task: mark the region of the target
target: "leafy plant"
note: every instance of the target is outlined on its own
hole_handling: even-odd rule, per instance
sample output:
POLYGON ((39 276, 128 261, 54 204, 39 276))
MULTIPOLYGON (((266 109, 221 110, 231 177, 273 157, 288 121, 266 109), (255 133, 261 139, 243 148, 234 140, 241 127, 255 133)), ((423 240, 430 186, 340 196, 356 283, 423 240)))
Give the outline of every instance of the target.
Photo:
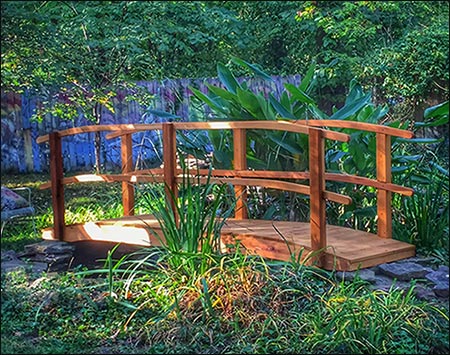
POLYGON ((155 230, 154 235, 160 239, 164 249, 167 253, 167 262, 170 267, 186 275, 204 274, 209 268, 217 263, 217 257, 220 252, 220 230, 233 211, 234 203, 230 204, 231 198, 227 192, 229 187, 225 184, 219 185, 212 182, 209 175, 206 182, 202 182, 199 175, 190 178, 189 168, 185 166, 182 183, 180 184, 178 192, 171 191, 168 195, 162 185, 152 186, 141 193, 140 207, 153 214, 158 221, 162 232, 162 238, 155 230), (173 210, 171 201, 175 201, 175 210, 173 210))

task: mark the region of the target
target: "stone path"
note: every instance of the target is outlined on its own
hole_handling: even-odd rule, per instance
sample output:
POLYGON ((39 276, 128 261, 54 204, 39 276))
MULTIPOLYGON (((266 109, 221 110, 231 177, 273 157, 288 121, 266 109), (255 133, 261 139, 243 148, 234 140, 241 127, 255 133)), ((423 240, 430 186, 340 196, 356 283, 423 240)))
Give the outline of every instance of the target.
MULTIPOLYGON (((449 299, 449 267, 444 265, 438 266, 433 263, 436 259, 417 256, 395 262, 383 264, 374 267, 352 272, 336 272, 337 281, 352 279, 358 277, 368 282, 373 290, 381 290, 388 291, 393 287, 406 290, 410 288, 411 284, 415 283, 414 291, 418 299, 448 303, 449 299)), ((21 268, 38 278, 44 272, 55 272, 66 271, 73 265, 75 246, 66 242, 45 241, 26 246, 24 253, 17 253, 13 251, 1 251, 1 272, 7 272, 21 268)))

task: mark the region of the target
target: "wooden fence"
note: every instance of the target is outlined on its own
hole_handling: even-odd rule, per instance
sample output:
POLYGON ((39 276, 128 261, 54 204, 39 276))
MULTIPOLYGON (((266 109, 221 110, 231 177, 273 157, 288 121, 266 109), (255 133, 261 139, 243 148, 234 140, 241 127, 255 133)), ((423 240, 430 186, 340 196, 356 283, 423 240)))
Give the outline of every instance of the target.
MULTIPOLYGON (((49 148, 45 145, 36 144, 36 138, 54 131, 58 131, 92 124, 81 115, 72 121, 62 120, 57 117, 49 116, 41 122, 32 121, 32 117, 37 106, 43 99, 33 96, 28 91, 22 94, 6 93, 2 92, 1 97, 1 173, 14 172, 48 172, 49 162, 49 148)), ((149 103, 149 107, 179 115, 185 122, 194 115, 202 115, 206 118, 209 113, 208 107, 204 107, 202 111, 192 110, 190 85, 205 93, 209 92, 205 84, 220 85, 220 81, 216 77, 208 79, 183 79, 142 82, 138 84, 147 88, 154 97, 153 101, 149 103)), ((88 133, 70 137, 63 142, 62 151, 64 159, 63 164, 65 171, 89 171, 93 169, 95 164, 95 158, 93 142, 95 133, 88 133)), ((122 95, 118 94, 114 99, 114 114, 104 107, 102 125, 119 124, 148 124, 161 122, 160 118, 146 112, 146 108, 141 106, 135 102, 127 102, 122 95)), ((144 132, 133 136, 132 146, 133 156, 136 166, 144 167, 162 159, 162 138, 154 132, 144 132)), ((272 82, 257 78, 238 78, 241 83, 244 79, 253 92, 272 93, 277 99, 284 90, 284 83, 299 85, 300 81, 300 75, 282 77, 274 76, 272 82)), ((102 132, 102 142, 100 159, 102 166, 109 170, 116 170, 121 168, 120 157, 120 140, 107 140, 102 132)))

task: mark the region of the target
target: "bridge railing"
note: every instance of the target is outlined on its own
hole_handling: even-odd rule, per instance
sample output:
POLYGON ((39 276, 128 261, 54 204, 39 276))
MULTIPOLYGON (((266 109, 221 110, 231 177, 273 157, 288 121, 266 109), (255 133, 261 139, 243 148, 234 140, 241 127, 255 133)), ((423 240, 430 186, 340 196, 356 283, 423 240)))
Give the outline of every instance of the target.
MULTIPOLYGON (((392 220, 391 197, 392 192, 410 196, 414 190, 391 183, 391 136, 406 138, 413 138, 413 132, 385 126, 358 122, 330 120, 310 120, 308 121, 241 121, 219 122, 170 122, 158 124, 110 125, 82 126, 52 133, 37 138, 37 143, 50 142, 50 163, 51 181, 40 188, 51 188, 54 219, 54 232, 60 240, 64 239, 65 220, 64 185, 69 183, 102 181, 122 183, 122 199, 124 215, 133 215, 135 201, 134 184, 138 182, 164 182, 167 190, 177 197, 177 186, 183 177, 183 170, 177 167, 177 153, 176 136, 178 130, 233 130, 233 169, 199 169, 198 174, 205 177, 211 173, 210 180, 220 183, 229 183, 234 186, 237 199, 235 219, 247 219, 246 201, 247 197, 245 186, 260 186, 310 195, 310 214, 311 250, 320 250, 327 246, 326 231, 326 200, 347 204, 351 203, 350 197, 326 190, 325 185, 326 180, 371 186, 377 189, 378 235, 383 238, 392 238, 392 220), (247 163, 247 130, 279 130, 309 135, 309 172, 248 170, 247 163), (92 174, 64 177, 61 144, 62 137, 76 134, 97 131, 111 131, 106 137, 110 139, 121 137, 122 174, 92 174), (325 169, 325 139, 347 142, 351 139, 347 134, 326 129, 321 127, 348 128, 376 132, 376 163, 377 175, 376 179, 347 174, 327 173, 325 169), (163 150, 163 168, 140 170, 133 170, 132 141, 132 134, 150 130, 162 130, 163 150), (285 181, 283 179, 296 179, 309 180, 309 185, 285 181)), ((175 213, 175 201, 171 200, 172 207, 175 213)))

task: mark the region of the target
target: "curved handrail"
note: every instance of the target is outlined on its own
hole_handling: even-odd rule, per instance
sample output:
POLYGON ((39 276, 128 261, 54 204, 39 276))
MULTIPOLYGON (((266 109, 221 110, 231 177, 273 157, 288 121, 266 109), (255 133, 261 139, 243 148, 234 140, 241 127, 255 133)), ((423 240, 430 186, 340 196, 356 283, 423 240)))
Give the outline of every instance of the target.
MULTIPOLYGON (((202 129, 218 130, 238 128, 247 129, 260 129, 283 130, 298 133, 309 134, 308 128, 304 125, 297 125, 292 122, 284 121, 232 121, 228 122, 175 122, 171 123, 175 129, 189 130, 202 129)), ((58 131, 58 134, 62 137, 84 133, 89 133, 107 131, 114 131, 106 136, 107 140, 128 134, 151 130, 162 130, 163 123, 154 123, 152 124, 129 124, 107 125, 91 125, 76 127, 58 131)), ((347 134, 322 129, 325 138, 334 139, 340 141, 348 142, 350 138, 347 134)), ((36 142, 39 144, 49 141, 49 134, 37 137, 36 142)))
POLYGON ((354 121, 336 120, 329 120, 326 119, 322 120, 297 120, 292 122, 303 125, 317 127, 327 127, 342 128, 353 129, 383 134, 409 139, 414 137, 414 133, 410 131, 406 130, 383 125, 381 125, 370 123, 354 121))

